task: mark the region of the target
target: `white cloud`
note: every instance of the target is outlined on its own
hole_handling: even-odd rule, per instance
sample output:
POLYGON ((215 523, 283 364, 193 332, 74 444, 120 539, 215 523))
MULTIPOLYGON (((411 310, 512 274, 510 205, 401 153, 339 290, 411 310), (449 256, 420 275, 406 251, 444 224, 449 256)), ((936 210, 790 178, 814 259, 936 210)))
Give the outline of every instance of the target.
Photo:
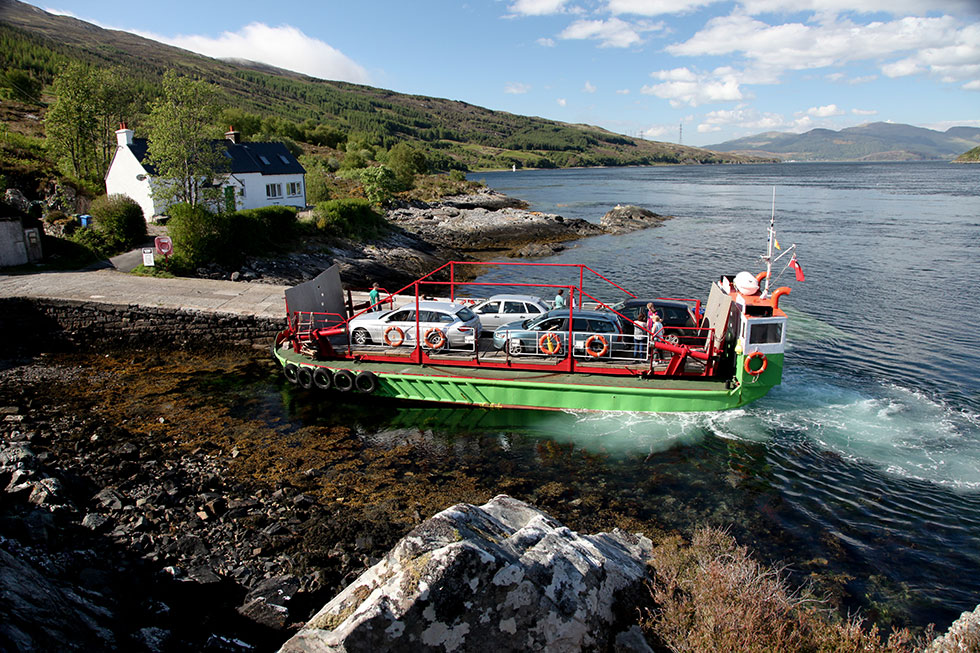
POLYGON ((514 94, 516 95, 525 94, 531 90, 532 86, 527 84, 516 82, 511 82, 505 85, 504 92, 507 94, 514 94))
POLYGON ((877 115, 879 111, 875 110, 853 109, 851 111, 852 115, 863 116, 868 116, 877 115))
POLYGON ((553 47, 557 44, 553 39, 549 38, 540 38, 535 42, 539 45, 543 47, 553 47))
POLYGON ((640 137, 649 140, 657 140, 668 134, 673 133, 675 136, 678 132, 676 126, 668 125, 656 125, 640 131, 640 137))
POLYGON ((620 89, 616 90, 616 93, 622 95, 629 95, 631 91, 627 88, 623 89, 620 89))
POLYGON ((563 107, 567 106, 567 100, 564 98, 558 98, 556 101, 559 106, 563 107))
POLYGON ((727 67, 719 68, 709 73, 696 72, 685 67, 651 73, 651 76, 662 81, 658 84, 642 87, 641 93, 655 96, 668 100, 674 108, 685 105, 696 106, 707 103, 744 99, 735 72, 727 67))
POLYGON ((591 20, 579 19, 564 29, 558 38, 574 40, 597 40, 601 42, 599 47, 614 47, 623 48, 641 45, 645 41, 641 35, 645 32, 663 30, 663 23, 650 23, 644 22, 630 23, 615 17, 607 20, 591 20))
POLYGON ((760 131, 771 131, 786 127, 786 123, 782 115, 774 113, 761 113, 750 107, 743 105, 730 110, 720 110, 708 112, 703 121, 697 128, 700 133, 719 131, 724 127, 735 127, 760 131))
POLYGON ((810 11, 820 13, 887 13, 893 15, 919 15, 931 12, 956 13, 964 14, 977 13, 977 7, 973 0, 862 0, 858 2, 851 0, 742 0, 741 5, 745 12, 754 15, 765 13, 789 13, 810 11))
POLYGON ((124 31, 163 43, 195 52, 210 57, 222 59, 241 59, 263 63, 323 79, 347 81, 357 83, 370 83, 370 76, 362 66, 325 42, 307 35, 297 28, 287 25, 272 27, 259 22, 253 22, 236 32, 223 32, 218 38, 198 35, 180 35, 172 37, 144 31, 103 24, 96 20, 77 16, 70 12, 57 9, 45 8, 48 13, 73 17, 107 29, 124 31))
POLYGON ((560 13, 563 11, 568 0, 517 0, 508 8, 516 14, 526 16, 539 16, 560 13))
POLYGON ((688 13, 722 0, 609 0, 607 7, 610 13, 615 15, 624 14, 629 14, 647 16, 688 13))
POLYGON ((813 117, 819 117, 823 118, 843 115, 846 113, 834 104, 818 107, 813 107, 807 110, 806 114, 813 117))
POLYGON ((667 52, 676 56, 711 56, 740 55, 750 62, 741 79, 741 83, 775 83, 783 72, 844 65, 859 61, 876 61, 885 75, 896 77, 927 72, 945 81, 971 82, 980 76, 980 23, 962 27, 952 16, 930 17, 909 16, 888 22, 876 21, 864 25, 832 16, 820 16, 812 23, 790 23, 771 25, 741 13, 711 19, 704 28, 686 41, 668 46, 667 52))
POLYGON ((225 59, 243 59, 260 62, 319 78, 364 83, 371 81, 367 71, 353 60, 323 41, 306 35, 300 29, 287 25, 272 27, 254 21, 236 32, 224 32, 217 38, 199 35, 181 35, 170 37, 148 34, 141 35, 211 57, 225 59))
POLYGON ((593 85, 590 81, 586 81, 583 87, 583 92, 588 93, 595 93, 597 89, 595 85, 593 85))

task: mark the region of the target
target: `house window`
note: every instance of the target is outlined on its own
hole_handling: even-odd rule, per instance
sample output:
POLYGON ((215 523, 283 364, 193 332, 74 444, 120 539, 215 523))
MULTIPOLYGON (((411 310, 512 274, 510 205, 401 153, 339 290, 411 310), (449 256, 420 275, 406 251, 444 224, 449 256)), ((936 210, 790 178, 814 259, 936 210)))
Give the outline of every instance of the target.
POLYGON ((299 182, 288 182, 287 185, 287 194, 290 196, 297 196, 302 194, 302 184, 299 182))
POLYGON ((282 197, 282 185, 278 183, 272 184, 266 184, 266 194, 267 198, 278 198, 282 197))

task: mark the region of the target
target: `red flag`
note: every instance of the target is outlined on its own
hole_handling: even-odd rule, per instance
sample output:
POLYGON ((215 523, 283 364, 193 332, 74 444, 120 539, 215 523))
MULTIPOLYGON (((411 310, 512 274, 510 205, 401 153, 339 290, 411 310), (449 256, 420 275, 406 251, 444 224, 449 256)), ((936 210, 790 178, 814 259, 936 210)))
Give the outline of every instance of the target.
POLYGON ((800 282, 805 281, 805 277, 801 267, 794 255, 794 257, 789 261, 789 266, 793 268, 795 272, 796 280, 800 282))

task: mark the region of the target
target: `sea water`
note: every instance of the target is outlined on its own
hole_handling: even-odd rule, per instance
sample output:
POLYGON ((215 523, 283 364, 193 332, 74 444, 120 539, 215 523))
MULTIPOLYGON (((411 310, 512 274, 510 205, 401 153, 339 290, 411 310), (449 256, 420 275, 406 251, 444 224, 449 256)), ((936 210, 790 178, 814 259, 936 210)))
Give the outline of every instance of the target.
MULTIPOLYGON (((863 609, 883 622, 946 627, 960 612, 980 604, 980 282, 980 166, 929 163, 857 163, 655 167, 485 173, 470 175, 497 190, 530 202, 531 209, 594 221, 617 204, 633 204, 673 217, 661 226, 626 235, 588 238, 541 262, 583 263, 641 296, 706 297, 709 284, 721 274, 761 270, 775 191, 776 236, 784 251, 793 244, 807 280, 799 284, 784 259, 773 268, 774 284, 793 287, 780 303, 790 317, 783 383, 762 399, 740 410, 696 414, 564 413, 390 404, 381 413, 373 403, 313 412, 299 397, 291 403, 293 421, 339 420, 356 425, 367 442, 379 444, 421 433, 454 453, 457 463, 493 479, 514 468, 541 485, 556 481, 633 501, 635 516, 687 534, 702 523, 724 528, 767 560, 784 561, 799 579, 813 573, 838 577, 848 597, 845 607, 863 609)), ((578 280, 556 279, 551 269, 511 268, 490 272, 481 281, 577 284, 578 280)), ((485 285, 482 295, 504 291, 485 285)))

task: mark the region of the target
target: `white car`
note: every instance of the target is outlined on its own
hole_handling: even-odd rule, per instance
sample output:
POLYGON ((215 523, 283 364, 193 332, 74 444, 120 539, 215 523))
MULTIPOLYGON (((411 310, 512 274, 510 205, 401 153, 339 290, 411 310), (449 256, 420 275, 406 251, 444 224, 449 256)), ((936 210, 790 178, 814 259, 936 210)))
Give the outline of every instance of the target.
POLYGON ((527 295, 505 294, 497 294, 475 305, 472 310, 478 317, 485 331, 491 332, 501 326, 515 321, 533 318, 551 310, 540 297, 527 295))
POLYGON ((472 349, 481 332, 481 322, 468 306, 451 302, 423 301, 418 303, 418 322, 416 318, 416 304, 412 302, 391 310, 378 312, 366 312, 349 320, 348 324, 351 340, 355 345, 383 344, 392 347, 406 345, 415 347, 417 330, 424 346, 431 349, 456 348, 472 349))

